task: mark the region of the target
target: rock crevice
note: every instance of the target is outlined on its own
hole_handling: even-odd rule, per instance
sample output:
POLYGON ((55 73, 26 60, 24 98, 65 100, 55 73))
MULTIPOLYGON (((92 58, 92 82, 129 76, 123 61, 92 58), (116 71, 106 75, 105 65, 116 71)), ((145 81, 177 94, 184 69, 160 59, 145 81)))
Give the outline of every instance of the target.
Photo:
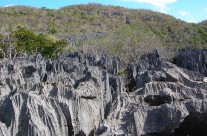
POLYGON ((161 59, 157 51, 144 55, 139 63, 133 64, 129 64, 125 71, 125 75, 118 75, 122 65, 118 58, 110 58, 106 56, 98 56, 88 55, 81 53, 71 53, 60 55, 55 60, 49 59, 45 59, 40 55, 32 56, 18 57, 13 60, 4 59, 0 61, 0 135, 4 136, 29 135, 48 136, 89 135, 98 135, 102 136, 109 135, 130 135, 134 136, 147 135, 167 135, 171 136, 181 134, 181 128, 185 129, 185 134, 192 136, 198 131, 205 131, 201 135, 206 134, 206 130, 201 128, 191 132, 186 122, 192 122, 193 118, 197 119, 196 126, 206 125, 207 99, 207 84, 205 80, 206 72, 207 52, 204 50, 180 50, 174 59, 174 63, 161 59))

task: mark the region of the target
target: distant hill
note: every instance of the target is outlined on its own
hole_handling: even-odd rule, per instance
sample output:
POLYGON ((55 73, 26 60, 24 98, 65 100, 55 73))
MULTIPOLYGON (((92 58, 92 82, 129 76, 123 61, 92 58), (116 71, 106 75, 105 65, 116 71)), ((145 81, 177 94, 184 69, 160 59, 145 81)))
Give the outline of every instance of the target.
POLYGON ((122 8, 122 7, 107 6, 96 4, 91 4, 87 5, 78 5, 63 7, 57 10, 42 8, 37 8, 21 6, 17 6, 4 8, 0 8, 0 33, 4 34, 13 31, 19 23, 39 33, 48 33, 66 39, 73 44, 85 51, 102 52, 123 57, 140 57, 140 54, 156 48, 165 54, 164 56, 170 56, 166 52, 166 48, 169 49, 190 47, 197 48, 207 48, 207 27, 205 27, 205 22, 201 23, 202 24, 189 23, 182 21, 166 14, 140 9, 139 10, 122 8), (130 18, 130 24, 126 24, 126 17, 130 18))
POLYGON ((200 23, 200 24, 206 26, 207 28, 207 20, 205 20, 200 23))

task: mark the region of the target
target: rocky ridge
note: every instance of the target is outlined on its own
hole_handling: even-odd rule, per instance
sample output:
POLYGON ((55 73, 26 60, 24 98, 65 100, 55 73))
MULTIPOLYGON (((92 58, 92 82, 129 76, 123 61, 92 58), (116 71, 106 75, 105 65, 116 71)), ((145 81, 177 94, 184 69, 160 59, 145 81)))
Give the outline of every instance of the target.
POLYGON ((25 136, 32 135, 45 136, 96 135, 104 136, 109 135, 149 136, 150 135, 196 135, 194 134, 206 135, 207 133, 204 126, 206 125, 207 99, 207 85, 205 76, 207 75, 206 64, 207 51, 203 50, 187 50, 185 49, 178 52, 172 63, 165 60, 161 59, 157 51, 144 55, 139 63, 135 64, 129 64, 127 68, 120 75, 121 65, 118 58, 110 58, 106 56, 100 56, 86 55, 82 53, 70 53, 58 56, 57 59, 44 59, 41 55, 31 56, 22 56, 12 60, 4 59, 0 61, 0 135, 5 136, 25 136), (189 122, 195 125, 189 127, 189 122))

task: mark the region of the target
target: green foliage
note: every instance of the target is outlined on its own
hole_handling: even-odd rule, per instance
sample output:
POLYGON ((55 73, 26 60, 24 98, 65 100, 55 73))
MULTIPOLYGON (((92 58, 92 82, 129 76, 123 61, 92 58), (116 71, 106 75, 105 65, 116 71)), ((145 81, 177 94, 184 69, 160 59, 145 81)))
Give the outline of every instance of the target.
POLYGON ((49 24, 48 33, 54 35, 58 33, 58 29, 54 24, 51 24, 50 26, 49 24))
POLYGON ((3 58, 4 54, 5 49, 6 51, 6 46, 4 42, 4 37, 1 33, 0 35, 0 58, 3 58))
POLYGON ((29 29, 27 29, 23 27, 17 27, 17 29, 12 33, 13 37, 15 40, 15 48, 17 52, 18 53, 27 52, 25 53, 31 54, 36 53, 40 53, 44 56, 49 57, 55 57, 58 52, 63 52, 64 49, 67 43, 65 40, 57 40, 54 36, 43 34, 44 33, 37 34, 33 31, 29 29))
POLYGON ((12 55, 13 48, 12 43, 12 39, 10 34, 4 34, 6 35, 0 34, 0 58, 7 57, 11 57, 12 55))
POLYGON ((135 62, 139 60, 140 56, 144 53, 148 52, 153 49, 164 50, 164 47, 161 46, 161 42, 157 39, 155 34, 150 31, 151 30, 146 27, 142 25, 144 24, 139 23, 135 24, 131 24, 129 25, 125 24, 120 28, 118 28, 103 36, 88 40, 88 39, 84 40, 81 44, 85 47, 87 46, 87 50, 93 50, 94 53, 94 50, 99 50, 99 53, 103 53, 112 55, 113 56, 119 56, 119 57, 123 63, 128 64, 129 60, 131 62, 135 62))
POLYGON ((133 10, 120 7, 106 6, 98 4, 90 4, 86 5, 79 5, 63 7, 57 10, 49 9, 43 7, 39 9, 30 7, 21 6, 17 6, 5 8, 0 8, 0 21, 1 19, 0 30, 1 33, 8 33, 16 28, 16 24, 22 24, 32 30, 18 28, 14 34, 16 41, 15 47, 17 48, 18 53, 23 52, 33 53, 38 52, 43 54, 46 56, 52 56, 58 51, 62 52, 64 43, 51 36, 51 35, 63 38, 68 37, 68 35, 72 35, 76 38, 74 43, 84 51, 89 52, 103 53, 118 56, 125 62, 138 60, 140 56, 144 53, 154 49, 158 50, 161 56, 168 57, 170 53, 169 49, 188 47, 199 48, 203 48, 207 49, 207 21, 205 21, 200 24, 188 23, 177 19, 171 16, 164 14, 147 10, 133 10), (104 35, 100 37, 82 39, 79 37, 100 32, 104 33, 104 35), (126 17, 129 17, 131 21, 130 25, 125 24, 126 17), (33 31, 39 32, 45 34, 37 34, 33 31))
POLYGON ((118 73, 119 76, 125 76, 126 74, 126 70, 124 69, 120 69, 118 73))

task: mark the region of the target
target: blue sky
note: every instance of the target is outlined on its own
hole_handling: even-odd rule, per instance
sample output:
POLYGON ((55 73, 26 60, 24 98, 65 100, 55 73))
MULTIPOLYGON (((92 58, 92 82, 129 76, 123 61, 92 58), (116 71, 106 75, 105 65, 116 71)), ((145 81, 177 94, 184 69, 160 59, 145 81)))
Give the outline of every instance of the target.
POLYGON ((0 5, 1 7, 5 7, 15 5, 26 5, 36 7, 45 7, 50 8, 57 9, 61 7, 76 4, 77 4, 100 3, 106 5, 111 5, 120 6, 128 8, 139 9, 149 9, 155 11, 157 11, 169 14, 175 17, 183 20, 187 22, 200 22, 207 19, 207 0, 91 0, 93 1, 87 0, 0 0, 0 5))

